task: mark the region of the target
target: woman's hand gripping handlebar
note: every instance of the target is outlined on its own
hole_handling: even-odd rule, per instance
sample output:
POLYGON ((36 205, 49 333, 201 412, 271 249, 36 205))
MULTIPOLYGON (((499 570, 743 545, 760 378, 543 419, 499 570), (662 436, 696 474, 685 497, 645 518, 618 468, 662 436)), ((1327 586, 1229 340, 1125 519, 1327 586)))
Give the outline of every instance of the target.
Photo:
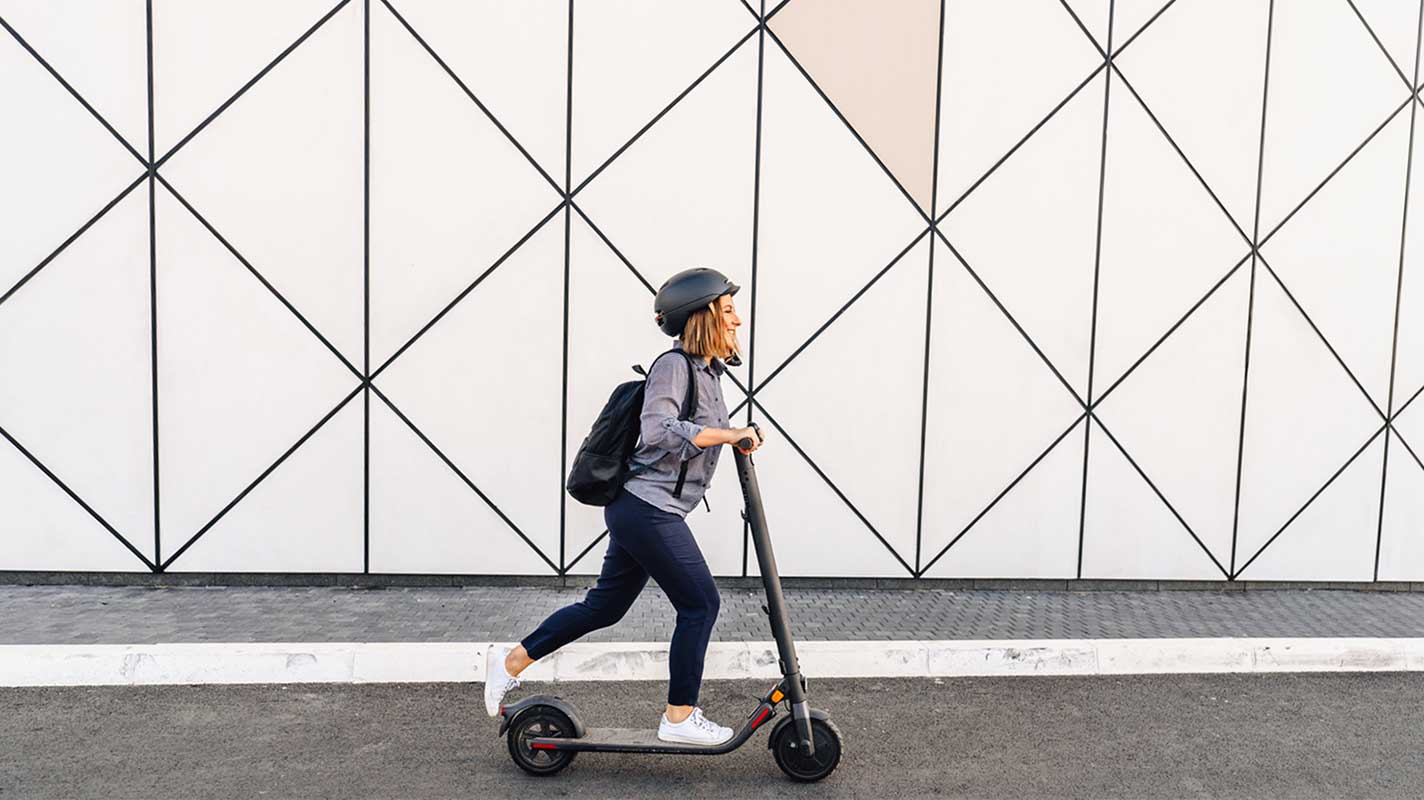
POLYGON ((742 452, 748 454, 752 453, 764 443, 765 439, 759 426, 754 423, 750 427, 739 430, 740 438, 735 442, 735 446, 742 452))

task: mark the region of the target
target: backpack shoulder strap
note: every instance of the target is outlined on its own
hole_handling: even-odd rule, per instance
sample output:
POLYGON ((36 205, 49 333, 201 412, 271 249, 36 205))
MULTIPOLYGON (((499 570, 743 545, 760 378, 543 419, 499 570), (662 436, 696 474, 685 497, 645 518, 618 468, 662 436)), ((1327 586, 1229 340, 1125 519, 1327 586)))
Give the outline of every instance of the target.
POLYGON ((646 378, 656 363, 665 356, 675 354, 682 356, 686 364, 688 372, 688 387, 677 419, 684 420, 691 419, 696 413, 698 394, 696 383, 696 375, 693 361, 694 357, 677 348, 672 348, 656 356, 646 373, 638 365, 634 365, 634 370, 646 378))
MULTIPOLYGON (((695 415, 698 399, 696 375, 693 359, 694 357, 679 349, 675 348, 668 352, 677 352, 683 356, 688 372, 688 386, 682 409, 679 415, 680 420, 689 420, 695 415)), ((683 461, 680 466, 678 477, 672 493, 673 497, 680 499, 685 482, 690 461, 683 461)))
POLYGON ((688 387, 679 419, 688 420, 695 415, 698 399, 696 373, 693 362, 693 356, 682 353, 685 357, 685 361, 688 372, 688 387))

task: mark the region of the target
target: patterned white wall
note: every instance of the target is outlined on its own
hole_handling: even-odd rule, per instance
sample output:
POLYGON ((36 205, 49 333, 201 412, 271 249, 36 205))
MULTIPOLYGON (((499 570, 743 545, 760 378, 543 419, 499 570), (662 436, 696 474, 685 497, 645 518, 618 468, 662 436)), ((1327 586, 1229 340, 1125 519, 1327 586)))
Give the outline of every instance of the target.
MULTIPOLYGON (((665 345, 651 322, 651 287, 685 265, 714 265, 740 281, 747 361, 726 388, 731 406, 775 433, 757 461, 786 575, 1424 581, 1424 276, 1424 226, 1411 219, 1421 4, 1403 0, 798 0, 260 0, 0 0, 0 150, 7 154, 0 204, 0 570, 544 574, 596 572, 604 538, 600 513, 562 494, 562 470, 611 387, 665 345)), ((751 571, 730 463, 691 521, 715 574, 751 571)))

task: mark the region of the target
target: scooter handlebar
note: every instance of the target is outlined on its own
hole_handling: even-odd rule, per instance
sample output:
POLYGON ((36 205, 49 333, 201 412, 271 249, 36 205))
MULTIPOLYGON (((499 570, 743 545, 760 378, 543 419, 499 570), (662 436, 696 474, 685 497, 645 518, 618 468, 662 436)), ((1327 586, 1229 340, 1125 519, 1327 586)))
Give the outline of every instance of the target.
MULTIPOLYGON (((747 450, 753 447, 755 443, 750 437, 745 437, 736 442, 736 446, 742 450, 747 450)), ((760 429, 754 422, 751 426, 757 433, 759 439, 761 438, 760 429)))

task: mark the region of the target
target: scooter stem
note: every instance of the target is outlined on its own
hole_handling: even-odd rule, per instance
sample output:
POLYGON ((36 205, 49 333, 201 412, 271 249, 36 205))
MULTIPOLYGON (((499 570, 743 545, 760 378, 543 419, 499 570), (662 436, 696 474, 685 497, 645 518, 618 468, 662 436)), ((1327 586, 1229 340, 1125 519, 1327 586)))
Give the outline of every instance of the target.
POLYGON ((735 449, 734 454, 745 502, 743 518, 749 525, 767 601, 767 609, 771 630, 777 645, 784 687, 796 726, 807 755, 814 755, 815 749, 806 694, 789 625, 789 619, 751 455, 735 449))

